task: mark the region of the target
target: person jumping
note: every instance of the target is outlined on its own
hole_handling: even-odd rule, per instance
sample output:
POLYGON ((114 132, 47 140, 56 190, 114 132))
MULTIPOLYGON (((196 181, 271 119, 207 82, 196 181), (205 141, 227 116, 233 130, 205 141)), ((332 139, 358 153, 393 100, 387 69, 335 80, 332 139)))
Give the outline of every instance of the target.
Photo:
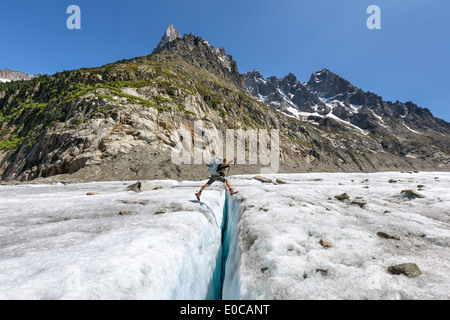
POLYGON ((204 186, 202 186, 198 193, 194 194, 199 202, 202 191, 216 181, 221 181, 219 182, 225 183, 230 192, 230 196, 238 192, 233 192, 233 189, 232 189, 229 181, 225 176, 224 170, 227 168, 231 168, 231 163, 235 163, 237 159, 233 159, 235 160, 230 163, 228 158, 224 158, 222 163, 218 163, 213 169, 211 163, 209 172, 213 173, 212 174, 210 178, 204 186))

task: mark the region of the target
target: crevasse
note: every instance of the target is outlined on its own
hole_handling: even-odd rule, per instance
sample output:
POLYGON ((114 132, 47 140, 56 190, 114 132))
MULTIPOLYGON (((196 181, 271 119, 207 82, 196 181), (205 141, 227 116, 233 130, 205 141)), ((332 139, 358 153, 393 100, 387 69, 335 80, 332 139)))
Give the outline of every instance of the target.
POLYGON ((235 196, 229 197, 228 193, 225 200, 226 204, 227 223, 225 232, 223 234, 222 240, 224 253, 223 268, 222 298, 228 300, 241 299, 241 294, 240 281, 238 269, 241 262, 241 250, 238 244, 239 232, 239 222, 241 218, 241 207, 239 199, 235 196))
POLYGON ((227 190, 225 197, 223 209, 223 216, 221 226, 221 242, 217 257, 216 268, 214 272, 206 299, 218 300, 223 299, 239 299, 240 295, 239 282, 239 278, 236 271, 240 263, 240 252, 237 244, 239 229, 238 225, 241 213, 238 198, 229 196, 229 192, 227 190))

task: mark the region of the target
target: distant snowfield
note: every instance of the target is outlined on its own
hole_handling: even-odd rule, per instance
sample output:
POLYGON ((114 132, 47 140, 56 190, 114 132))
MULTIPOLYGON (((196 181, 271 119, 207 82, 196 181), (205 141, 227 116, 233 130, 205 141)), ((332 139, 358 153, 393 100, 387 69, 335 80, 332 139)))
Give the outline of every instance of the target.
POLYGON ((263 183, 248 175, 234 176, 229 179, 238 194, 226 200, 221 184, 215 184, 203 192, 202 202, 195 201, 194 194, 205 181, 151 181, 155 185, 164 188, 137 193, 125 189, 133 182, 105 182, 76 184, 0 186, 0 299, 304 299, 449 299, 450 223, 450 172, 386 173, 323 173, 264 175, 272 180, 281 179, 285 184, 263 183), (416 263, 422 274, 415 278, 390 274, 387 267, 403 263, 416 263), (405 189, 414 189, 426 197, 410 199, 399 193, 405 189), (350 202, 360 196, 367 204, 361 207, 350 202), (381 238, 377 232, 398 236, 400 240, 381 238), (346 192, 349 200, 341 201, 333 197, 346 192), (332 247, 324 248, 319 240, 327 241, 332 247), (227 218, 223 219, 224 208, 229 211, 227 218), (221 271, 225 277, 221 284, 221 271))

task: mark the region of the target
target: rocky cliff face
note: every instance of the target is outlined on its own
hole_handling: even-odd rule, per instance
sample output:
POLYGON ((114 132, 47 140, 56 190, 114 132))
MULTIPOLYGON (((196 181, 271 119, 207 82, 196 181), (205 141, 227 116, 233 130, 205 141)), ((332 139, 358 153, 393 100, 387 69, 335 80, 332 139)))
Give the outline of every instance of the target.
MULTIPOLYGON (((177 142, 172 133, 182 129, 192 133, 194 120, 202 120, 204 128, 216 129, 224 134, 226 129, 278 129, 280 134, 280 172, 329 171, 353 171, 445 169, 448 152, 439 144, 433 124, 428 112, 411 104, 382 104, 377 108, 396 115, 406 124, 394 123, 407 133, 420 129, 412 124, 417 117, 429 119, 427 136, 418 133, 415 145, 409 144, 411 151, 404 147, 404 139, 398 135, 384 135, 376 130, 393 131, 386 117, 372 129, 371 122, 381 116, 367 105, 355 112, 354 87, 340 83, 335 91, 321 92, 320 81, 329 81, 315 73, 312 82, 300 83, 292 74, 283 79, 265 79, 255 71, 252 78, 240 74, 236 62, 221 48, 214 48, 205 40, 191 34, 182 38, 169 28, 168 40, 151 55, 121 61, 96 68, 85 68, 32 79, 28 81, 0 84, 0 172, 3 181, 40 181, 44 178, 83 181, 102 180, 169 179, 204 179, 207 175, 205 165, 173 164, 170 155, 177 142), (349 92, 331 101, 336 90, 349 92), (333 115, 339 108, 343 109, 342 116, 333 115), (419 154, 413 155, 413 150, 420 150, 419 154), (248 94, 244 79, 252 96, 248 94), (430 149, 424 149, 426 143, 430 149)), ((233 173, 259 173, 260 165, 240 165, 233 173)), ((382 103, 374 95, 366 93, 360 99, 382 103)), ((441 136, 448 138, 448 131, 442 131, 441 136)))

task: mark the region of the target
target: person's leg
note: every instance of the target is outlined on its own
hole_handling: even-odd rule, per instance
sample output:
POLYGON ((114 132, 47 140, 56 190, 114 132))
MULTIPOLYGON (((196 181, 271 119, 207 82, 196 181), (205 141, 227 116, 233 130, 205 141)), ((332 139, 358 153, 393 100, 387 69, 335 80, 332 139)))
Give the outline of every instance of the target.
POLYGON ((201 188, 199 192, 201 193, 203 190, 207 188, 210 184, 206 183, 208 184, 206 184, 203 186, 201 188))
POLYGON ((229 179, 228 179, 224 177, 218 177, 220 178, 215 178, 219 181, 225 183, 228 189, 231 189, 231 185, 230 184, 229 179))
POLYGON ((225 179, 225 183, 230 193, 230 195, 233 195, 235 193, 231 187, 231 185, 228 179, 225 179))
POLYGON ((214 176, 211 176, 211 177, 204 186, 203 185, 197 194, 198 194, 198 195, 202 193, 202 191, 212 184, 215 180, 214 176))

